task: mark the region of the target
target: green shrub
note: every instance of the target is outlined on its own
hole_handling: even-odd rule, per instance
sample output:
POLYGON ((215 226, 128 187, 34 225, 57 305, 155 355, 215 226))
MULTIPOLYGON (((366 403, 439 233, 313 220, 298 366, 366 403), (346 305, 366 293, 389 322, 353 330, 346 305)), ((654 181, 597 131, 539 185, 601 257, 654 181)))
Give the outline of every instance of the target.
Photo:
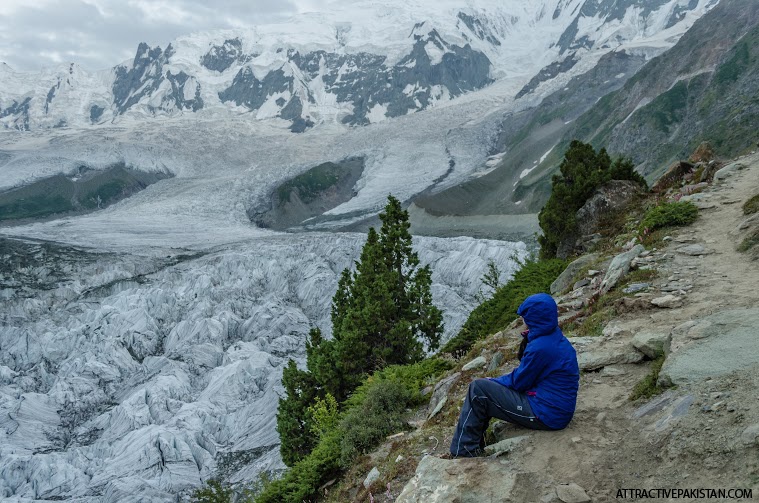
POLYGON ((324 399, 317 397, 313 405, 309 406, 306 414, 312 418, 311 433, 318 439, 322 438, 337 427, 339 420, 339 414, 337 401, 331 394, 327 393, 324 399))
POLYGON ((503 329, 517 317, 516 311, 525 298, 536 293, 549 292, 551 284, 566 267, 567 261, 556 259, 551 260, 531 261, 526 262, 508 283, 496 290, 492 298, 484 302, 474 309, 458 334, 454 337, 443 347, 442 351, 448 353, 460 353, 468 351, 475 342, 503 329))
POLYGON ((759 212, 759 194, 752 196, 748 201, 746 201, 743 206, 743 211, 744 215, 748 215, 753 214, 759 212))
POLYGON ((640 231, 648 233, 661 228, 673 226, 680 226, 687 225, 695 221, 698 215, 698 209, 692 202, 671 202, 658 205, 647 211, 640 224, 640 231))
POLYGON ((665 360, 665 356, 661 356, 652 362, 651 372, 639 382, 635 386, 629 398, 631 400, 636 400, 640 398, 648 398, 661 393, 665 390, 657 384, 659 374, 665 360))
POLYGON ((747 252, 755 246, 759 244, 759 231, 755 231, 755 232, 745 238, 740 244, 737 249, 740 253, 747 252))
POLYGON ((254 499, 255 503, 301 503, 305 501, 313 501, 318 497, 319 489, 326 481, 337 476, 340 471, 340 429, 336 429, 320 439, 318 444, 309 455, 299 461, 288 470, 282 478, 268 483, 254 499))
POLYGON ((359 455, 367 452, 377 445, 387 436, 408 428, 404 419, 406 408, 412 403, 413 392, 397 380, 378 380, 370 385, 360 406, 350 409, 340 423, 341 439, 341 464, 344 468, 348 468, 353 460, 359 455))
POLYGON ((191 497, 191 503, 230 503, 233 501, 234 491, 230 488, 225 486, 220 482, 216 480, 209 480, 207 486, 194 492, 191 497))
POLYGON ((343 466, 347 466, 354 456, 373 448, 389 434, 406 428, 403 416, 407 407, 419 401, 419 391, 431 378, 452 367, 451 363, 442 359, 432 358, 408 365, 394 365, 376 372, 362 383, 344 404, 345 411, 336 418, 334 404, 330 398, 316 399, 308 414, 313 420, 312 428, 318 431, 318 442, 312 451, 293 465, 280 480, 270 481, 254 499, 255 503, 298 503, 315 500, 320 486, 339 475, 343 466))

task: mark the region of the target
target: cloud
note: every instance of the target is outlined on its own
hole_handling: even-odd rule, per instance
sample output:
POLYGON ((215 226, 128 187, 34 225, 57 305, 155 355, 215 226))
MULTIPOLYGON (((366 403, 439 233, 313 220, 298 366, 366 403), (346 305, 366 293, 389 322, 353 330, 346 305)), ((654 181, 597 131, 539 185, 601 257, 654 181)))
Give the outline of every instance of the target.
POLYGON ((320 4, 321 0, 218 0, 211 2, 204 0, 0 0, 0 59, 17 70, 32 71, 62 63, 75 62, 90 70, 98 70, 112 67, 134 56, 137 45, 141 42, 164 47, 178 36, 198 31, 249 26, 283 20, 300 11, 311 10, 320 4))

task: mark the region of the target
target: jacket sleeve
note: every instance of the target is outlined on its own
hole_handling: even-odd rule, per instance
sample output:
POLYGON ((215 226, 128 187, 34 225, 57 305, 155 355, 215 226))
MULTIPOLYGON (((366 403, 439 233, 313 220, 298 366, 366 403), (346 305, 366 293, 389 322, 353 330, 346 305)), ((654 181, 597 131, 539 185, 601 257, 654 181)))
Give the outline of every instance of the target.
POLYGON ((500 377, 493 380, 509 388, 519 392, 524 392, 533 388, 538 378, 545 368, 547 363, 544 355, 539 351, 530 350, 529 344, 519 366, 509 374, 500 377))

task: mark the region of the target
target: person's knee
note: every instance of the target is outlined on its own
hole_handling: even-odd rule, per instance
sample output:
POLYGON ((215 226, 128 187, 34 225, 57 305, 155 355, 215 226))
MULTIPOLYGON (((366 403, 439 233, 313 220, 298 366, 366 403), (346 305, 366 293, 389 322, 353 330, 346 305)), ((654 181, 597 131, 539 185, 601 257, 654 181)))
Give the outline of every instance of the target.
POLYGON ((485 395, 485 390, 488 386, 491 381, 486 378, 478 378, 471 382, 469 386, 470 391, 474 392, 477 395, 485 395))

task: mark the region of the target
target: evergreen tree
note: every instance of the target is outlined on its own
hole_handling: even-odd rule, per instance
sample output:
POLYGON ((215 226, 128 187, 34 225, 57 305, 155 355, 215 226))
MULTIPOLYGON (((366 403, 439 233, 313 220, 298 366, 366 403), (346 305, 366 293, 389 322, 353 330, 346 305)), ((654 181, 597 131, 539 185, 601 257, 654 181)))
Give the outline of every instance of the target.
POLYGON ((371 227, 354 273, 343 271, 333 302, 332 316, 333 340, 323 342, 312 350, 316 380, 325 386, 325 390, 341 401, 371 372, 391 364, 403 364, 418 361, 423 358, 425 345, 430 349, 437 348, 442 330, 442 313, 432 304, 431 289, 431 271, 428 266, 420 267, 417 254, 413 251, 407 211, 403 210, 398 200, 390 195, 385 211, 380 214, 382 224, 379 234, 371 227))
POLYGON ((433 350, 438 347, 443 328, 441 311, 432 304, 431 285, 431 270, 428 266, 420 267, 418 256, 413 250, 408 213, 396 198, 389 196, 386 208, 380 215, 382 225, 379 232, 371 227, 354 272, 347 269, 342 272, 332 303, 331 318, 334 338, 325 340, 318 329, 312 329, 307 346, 307 372, 298 370, 292 361, 284 373, 283 382, 288 396, 280 400, 277 419, 283 459, 289 466, 314 448, 308 407, 316 397, 331 395, 339 402, 343 402, 370 373, 388 365, 412 363, 423 359, 426 349, 433 350))
POLYGON ((277 428, 280 438, 280 452, 286 465, 291 466, 310 453, 317 441, 310 432, 313 426, 311 417, 307 412, 308 408, 319 395, 316 381, 310 373, 298 369, 292 358, 283 372, 282 382, 286 393, 285 397, 279 399, 277 418, 277 428))
POLYGON ((550 198, 539 214, 539 223, 543 233, 539 238, 542 259, 555 257, 560 243, 567 237, 574 234, 576 227, 575 217, 577 212, 590 197, 596 189, 610 180, 631 180, 643 186, 647 185, 644 178, 634 170, 634 166, 630 160, 620 158, 613 162, 604 148, 596 152, 592 146, 573 139, 560 166, 560 173, 552 177, 552 189, 550 198))

